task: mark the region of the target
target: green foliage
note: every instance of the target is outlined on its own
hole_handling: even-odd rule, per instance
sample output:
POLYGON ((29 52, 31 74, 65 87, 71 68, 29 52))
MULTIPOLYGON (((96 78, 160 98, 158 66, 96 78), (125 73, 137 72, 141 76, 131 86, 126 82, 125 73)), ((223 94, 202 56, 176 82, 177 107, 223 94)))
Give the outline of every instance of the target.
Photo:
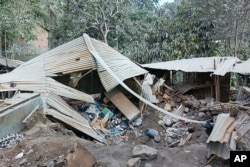
POLYGON ((204 57, 215 56, 215 51, 218 47, 214 41, 212 37, 214 32, 214 26, 213 22, 207 19, 202 17, 203 11, 205 11, 201 8, 195 8, 187 1, 182 1, 182 3, 177 6, 177 11, 174 17, 172 18, 167 31, 168 35, 167 40, 168 45, 169 43, 168 51, 173 58, 178 58, 185 57, 183 58, 194 57, 204 57))
POLYGON ((201 56, 235 56, 244 59, 249 58, 250 49, 249 48, 250 44, 249 37, 250 1, 246 0, 239 1, 195 0, 179 0, 174 3, 167 3, 162 6, 157 5, 158 0, 135 0, 131 1, 125 0, 48 0, 44 1, 40 0, 0 0, 0 32, 2 44, 6 36, 7 45, 7 49, 11 47, 14 39, 21 37, 28 39, 32 39, 32 30, 37 22, 50 30, 49 37, 49 43, 51 48, 55 47, 78 37, 85 33, 89 34, 92 37, 103 41, 126 56, 139 63, 146 63, 201 56))
POLYGON ((41 1, 39 0, 17 0, 19 1, 13 0, 0 0, 0 51, 2 47, 6 51, 9 49, 11 49, 13 42, 20 38, 25 39, 30 39, 34 38, 34 36, 32 32, 34 29, 35 24, 38 23, 37 19, 40 19, 43 15, 41 11, 40 6, 41 1))

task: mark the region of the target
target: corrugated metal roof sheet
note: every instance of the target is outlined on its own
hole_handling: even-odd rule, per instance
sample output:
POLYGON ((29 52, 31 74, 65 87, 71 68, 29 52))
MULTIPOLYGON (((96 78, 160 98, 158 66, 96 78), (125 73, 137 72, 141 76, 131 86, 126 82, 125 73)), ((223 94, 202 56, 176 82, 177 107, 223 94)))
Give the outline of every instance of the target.
POLYGON ((235 126, 235 123, 234 125, 235 118, 231 117, 230 118, 230 114, 219 114, 217 118, 216 122, 212 131, 209 137, 206 142, 207 143, 208 153, 209 155, 214 154, 215 154, 219 157, 221 157, 225 159, 229 159, 230 157, 230 149, 229 145, 231 138, 231 136, 235 126))
POLYGON ((240 63, 236 64, 232 70, 232 72, 244 74, 250 74, 250 59, 247 60, 247 61, 240 63))
POLYGON ((169 70, 173 70, 178 71, 178 70, 186 72, 213 72, 215 76, 216 75, 224 75, 231 70, 234 64, 241 61, 237 58, 233 57, 202 57, 198 58, 184 59, 171 61, 163 62, 148 64, 143 64, 142 67, 144 67, 154 69, 169 70))
MULTIPOLYGON (((84 38, 86 43, 88 39, 90 43, 91 43, 95 50, 103 60, 116 75, 117 76, 118 76, 120 80, 124 81, 126 79, 130 78, 147 73, 147 71, 134 63, 129 59, 118 52, 106 44, 104 43, 91 38, 89 38, 89 40, 87 34, 84 38)), ((97 65, 97 67, 101 81, 106 91, 109 91, 115 87, 119 84, 102 66, 98 61, 96 61, 97 65)))

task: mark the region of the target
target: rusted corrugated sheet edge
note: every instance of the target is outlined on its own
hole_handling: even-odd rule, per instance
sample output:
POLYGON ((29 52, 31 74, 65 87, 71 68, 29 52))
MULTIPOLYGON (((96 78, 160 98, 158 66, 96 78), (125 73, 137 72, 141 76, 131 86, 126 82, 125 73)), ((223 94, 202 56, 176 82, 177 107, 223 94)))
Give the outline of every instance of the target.
POLYGON ((60 113, 59 111, 52 109, 47 109, 45 114, 53 117, 59 120, 84 133, 100 142, 105 143, 104 137, 96 133, 96 132, 93 128, 88 125, 73 119, 60 113))
POLYGON ((92 55, 103 67, 104 68, 108 71, 117 82, 129 92, 143 102, 148 105, 157 110, 174 118, 183 120, 187 122, 198 123, 202 124, 206 122, 207 121, 201 121, 193 120, 176 115, 165 110, 151 103, 136 93, 132 90, 118 78, 115 74, 107 65, 98 54, 95 50, 94 46, 92 44, 88 35, 86 34, 83 35, 88 48, 92 55))

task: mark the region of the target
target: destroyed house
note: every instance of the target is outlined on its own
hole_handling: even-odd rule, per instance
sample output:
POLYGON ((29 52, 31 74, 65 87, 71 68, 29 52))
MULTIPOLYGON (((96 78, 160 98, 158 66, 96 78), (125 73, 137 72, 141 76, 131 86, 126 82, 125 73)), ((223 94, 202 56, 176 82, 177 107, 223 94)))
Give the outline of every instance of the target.
MULTIPOLYGON (((83 117, 68 104, 65 99, 72 99, 90 103, 94 103, 94 99, 91 95, 77 89, 79 81, 83 82, 91 87, 90 83, 91 79, 87 81, 84 77, 93 71, 96 71, 93 75, 99 77, 98 82, 102 83, 102 87, 108 92, 119 85, 119 84, 102 65, 101 62, 108 66, 108 68, 112 70, 119 80, 123 81, 129 78, 147 73, 147 71, 137 65, 104 43, 91 38, 86 33, 85 35, 49 51, 23 64, 11 72, 9 73, 0 75, 0 88, 1 92, 12 92, 13 98, 18 97, 19 101, 28 101, 32 95, 26 97, 19 94, 30 92, 39 93, 42 102, 35 102, 38 108, 43 108, 45 115, 52 117, 97 140, 103 142, 103 136, 97 134, 97 133, 90 125, 87 119, 83 117), (66 81, 66 85, 62 83, 66 81), (61 79, 63 82, 59 82, 61 79)), ((10 99, 2 99, 1 102, 0 118, 6 117, 6 110, 10 109, 12 105, 18 106, 15 102, 6 102, 10 99)), ((25 112, 24 114, 18 114, 23 115, 22 119, 30 113, 25 112)), ((7 135, 7 132, 2 131, 3 135, 7 135)), ((140 113, 136 113, 131 116, 134 117, 140 113)), ((37 94, 33 95, 36 99, 37 94)), ((126 115, 130 117, 131 115, 126 115)))
POLYGON ((194 95, 199 98, 213 97, 218 101, 226 102, 229 101, 230 85, 230 73, 233 67, 236 63, 241 61, 237 58, 233 57, 203 57, 199 58, 184 59, 164 62, 141 65, 145 68, 151 73, 155 74, 155 75, 160 77, 165 76, 167 84, 172 86, 181 93, 189 93, 194 95))
MULTIPOLYGON (((183 117, 167 111, 151 102, 151 96, 147 97, 143 97, 130 88, 125 82, 130 79, 135 81, 136 84, 142 87, 135 77, 138 76, 143 76, 149 72, 137 65, 121 54, 104 43, 91 38, 86 33, 84 35, 49 51, 24 63, 9 73, 0 75, 0 91, 4 93, 9 93, 10 97, 3 96, 0 100, 0 120, 1 124, 0 133, 0 138, 10 133, 16 133, 20 131, 25 127, 29 127, 28 120, 33 120, 30 122, 37 122, 32 118, 38 118, 41 112, 48 117, 59 122, 75 131, 79 132, 98 141, 105 143, 105 134, 107 132, 104 125, 109 118, 110 112, 104 108, 101 112, 105 116, 101 119, 91 119, 82 115, 72 104, 89 104, 88 113, 96 115, 96 108, 95 93, 103 93, 122 114, 127 121, 132 121, 139 117, 141 111, 123 94, 122 89, 127 93, 135 97, 145 104, 165 114, 178 120, 180 119, 187 122, 200 123, 204 123, 204 121, 198 121, 183 117)), ((147 91, 149 87, 144 87, 147 91)))

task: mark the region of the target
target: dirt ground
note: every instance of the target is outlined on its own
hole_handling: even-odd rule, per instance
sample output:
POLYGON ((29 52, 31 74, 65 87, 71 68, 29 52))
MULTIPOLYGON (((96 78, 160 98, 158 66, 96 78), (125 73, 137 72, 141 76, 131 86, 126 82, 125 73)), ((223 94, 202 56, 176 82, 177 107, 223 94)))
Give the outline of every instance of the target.
MULTIPOLYGON (((157 149, 158 153, 157 158, 152 160, 142 160, 141 166, 150 167, 165 167, 169 166, 190 167, 201 167, 206 166, 207 160, 208 160, 206 147, 205 143, 208 136, 202 126, 194 124, 185 124, 181 126, 192 127, 194 131, 191 140, 182 147, 167 147, 166 141, 162 138, 159 143, 143 134, 147 128, 152 128, 156 130, 160 133, 164 133, 165 129, 158 124, 161 117, 161 113, 146 112, 144 115, 142 125, 134 130, 127 131, 126 136, 128 136, 128 141, 123 144, 114 145, 116 144, 105 145, 97 142, 87 140, 76 136, 73 132, 62 127, 56 131, 49 127, 48 124, 38 123, 31 129, 24 131, 24 139, 11 148, 0 149, 0 166, 7 167, 25 166, 30 167, 51 167, 53 163, 65 158, 70 153, 74 146, 74 143, 79 142, 96 158, 97 162, 95 166, 100 167, 125 167, 127 162, 132 156, 133 147, 137 144, 143 144, 157 149), (23 150, 24 154, 23 157, 19 159, 13 158, 23 150), (135 136, 139 134, 140 138, 135 136)), ((217 158, 209 164, 213 167, 228 167, 230 161, 217 158)), ((58 164, 57 166, 66 166, 58 164)))

